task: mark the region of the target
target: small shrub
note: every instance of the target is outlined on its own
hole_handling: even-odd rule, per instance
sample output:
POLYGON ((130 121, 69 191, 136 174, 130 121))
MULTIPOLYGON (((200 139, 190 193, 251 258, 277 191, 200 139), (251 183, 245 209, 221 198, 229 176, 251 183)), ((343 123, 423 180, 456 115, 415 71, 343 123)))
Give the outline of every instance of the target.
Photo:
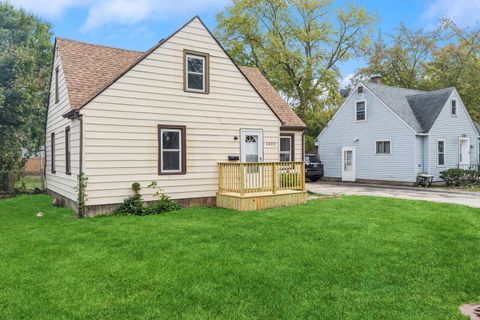
POLYGON ((168 196, 164 194, 162 189, 158 185, 156 181, 154 181, 147 187, 154 189, 155 191, 154 195, 157 197, 156 203, 146 207, 146 214, 157 214, 170 211, 176 211, 181 209, 181 206, 177 202, 173 200, 168 196))
POLYGON ((475 170, 468 170, 453 168, 440 172, 440 178, 445 181, 447 186, 456 186, 472 184, 478 183, 480 178, 479 173, 475 170))
POLYGON ((145 215, 145 210, 142 197, 140 193, 141 188, 139 183, 136 182, 132 184, 132 190, 134 193, 133 195, 125 199, 121 206, 115 211, 115 214, 122 215, 130 214, 139 215, 145 215))

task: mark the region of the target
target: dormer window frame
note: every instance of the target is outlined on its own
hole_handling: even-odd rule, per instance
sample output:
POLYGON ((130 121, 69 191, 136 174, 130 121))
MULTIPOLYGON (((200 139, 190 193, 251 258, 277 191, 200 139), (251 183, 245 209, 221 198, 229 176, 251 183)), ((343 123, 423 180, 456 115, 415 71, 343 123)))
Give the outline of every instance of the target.
POLYGON ((185 49, 184 52, 184 91, 187 92, 205 94, 209 94, 210 66, 210 59, 208 53, 199 52, 185 49), (189 75, 194 76, 202 76, 202 89, 192 88, 189 85, 189 75), (189 69, 189 59, 197 59, 203 61, 202 72, 193 71, 189 69))
POLYGON ((357 94, 362 94, 364 93, 364 89, 363 85, 359 85, 357 88, 357 94))
POLYGON ((358 100, 356 101, 355 102, 354 115, 355 123, 359 123, 366 122, 367 120, 367 105, 366 100, 358 100), (359 119, 359 114, 358 107, 360 103, 363 103, 364 109, 363 114, 364 112, 364 119, 359 119))
POLYGON ((452 99, 451 101, 450 112, 451 116, 456 117, 458 116, 458 104, 456 99, 452 99))

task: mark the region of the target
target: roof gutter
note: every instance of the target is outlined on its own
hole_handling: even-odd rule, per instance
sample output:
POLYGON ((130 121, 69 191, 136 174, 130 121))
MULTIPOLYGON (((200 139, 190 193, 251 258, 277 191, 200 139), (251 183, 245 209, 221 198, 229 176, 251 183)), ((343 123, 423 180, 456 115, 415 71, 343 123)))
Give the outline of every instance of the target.
POLYGON ((280 128, 281 131, 293 130, 294 131, 301 131, 299 130, 306 131, 307 129, 307 127, 305 126, 288 126, 282 125, 280 128))

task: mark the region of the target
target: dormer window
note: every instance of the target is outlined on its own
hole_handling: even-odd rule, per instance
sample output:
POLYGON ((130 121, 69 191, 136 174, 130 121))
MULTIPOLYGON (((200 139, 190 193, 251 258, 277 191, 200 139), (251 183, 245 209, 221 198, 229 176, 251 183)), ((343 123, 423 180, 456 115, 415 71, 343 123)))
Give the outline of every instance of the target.
POLYGON ((363 87, 364 86, 359 86, 357 89, 357 93, 360 94, 362 94, 364 92, 363 87))
POLYGON ((452 100, 451 103, 451 115, 453 116, 457 116, 457 102, 456 100, 452 100))
POLYGON ((359 122, 366 121, 366 106, 365 101, 359 101, 357 102, 356 103, 356 111, 355 116, 356 122, 359 122))
POLYGON ((185 72, 184 79, 184 90, 190 92, 204 93, 208 93, 209 89, 209 55, 207 54, 190 51, 184 51, 184 68, 185 72))

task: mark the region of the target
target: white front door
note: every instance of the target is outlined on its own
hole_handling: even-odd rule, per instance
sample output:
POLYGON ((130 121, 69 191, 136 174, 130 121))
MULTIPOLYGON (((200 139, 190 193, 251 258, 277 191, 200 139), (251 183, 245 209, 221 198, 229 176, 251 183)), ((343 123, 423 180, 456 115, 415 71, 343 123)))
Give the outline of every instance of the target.
POLYGON ((459 164, 462 166, 466 166, 470 165, 470 143, 469 138, 460 138, 459 147, 459 164))
POLYGON ((261 129, 241 129, 241 162, 263 162, 263 134, 261 129))
POLYGON ((348 181, 353 182, 356 180, 356 176, 355 149, 354 147, 344 147, 342 150, 342 181, 348 181))

